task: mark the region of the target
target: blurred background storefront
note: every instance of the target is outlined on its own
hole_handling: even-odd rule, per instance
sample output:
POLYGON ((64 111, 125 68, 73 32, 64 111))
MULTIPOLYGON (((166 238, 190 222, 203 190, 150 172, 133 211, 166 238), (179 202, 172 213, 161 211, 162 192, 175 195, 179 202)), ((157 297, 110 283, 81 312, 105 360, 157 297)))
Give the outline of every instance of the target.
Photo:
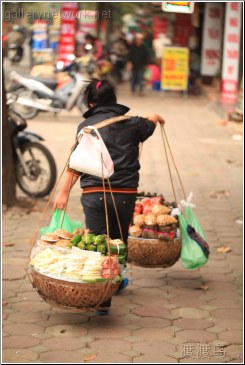
POLYGON ((157 90, 161 91, 161 79, 164 65, 163 60, 163 51, 165 47, 183 47, 188 49, 188 80, 187 91, 191 94, 199 94, 206 90, 215 90, 220 93, 220 99, 233 103, 237 101, 242 85, 243 51, 242 47, 243 13, 243 2, 171 2, 165 3, 165 11, 162 2, 130 3, 120 3, 52 2, 52 4, 43 2, 27 3, 16 2, 12 3, 4 2, 3 7, 3 34, 4 38, 10 31, 13 22, 26 26, 31 50, 31 66, 39 64, 49 65, 54 64, 59 60, 66 60, 67 54, 79 54, 85 36, 88 32, 102 41, 104 49, 110 50, 110 46, 119 36, 123 36, 129 45, 132 41, 135 34, 141 32, 144 36, 145 44, 150 54, 150 64, 154 66, 148 70, 148 76, 152 82, 151 86, 157 90), (180 11, 175 9, 182 7, 189 10, 180 11), (149 76, 153 72, 155 77, 149 76), (28 12, 33 15, 28 17, 28 12))

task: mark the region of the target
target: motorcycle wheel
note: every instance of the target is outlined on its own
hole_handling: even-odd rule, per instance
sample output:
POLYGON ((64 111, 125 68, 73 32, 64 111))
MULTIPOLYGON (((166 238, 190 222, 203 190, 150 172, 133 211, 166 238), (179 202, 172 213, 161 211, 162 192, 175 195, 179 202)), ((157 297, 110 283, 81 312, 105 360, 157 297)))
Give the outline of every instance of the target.
MULTIPOLYGON (((19 104, 16 102, 15 101, 12 105, 12 109, 16 112, 21 115, 22 118, 27 120, 33 118, 38 114, 39 110, 33 107, 30 107, 19 104)), ((22 88, 21 88, 15 91, 16 96, 19 97, 24 96, 22 97, 27 97, 34 100, 37 99, 38 99, 38 95, 36 95, 33 91, 22 88)))
POLYGON ((43 197, 49 194, 52 190, 54 186, 56 181, 57 171, 55 162, 53 157, 47 148, 43 145, 37 142, 28 142, 23 144, 21 148, 22 156, 26 164, 30 174, 30 176, 27 176, 19 160, 16 160, 16 179, 18 184, 22 191, 32 198, 36 198, 43 197))

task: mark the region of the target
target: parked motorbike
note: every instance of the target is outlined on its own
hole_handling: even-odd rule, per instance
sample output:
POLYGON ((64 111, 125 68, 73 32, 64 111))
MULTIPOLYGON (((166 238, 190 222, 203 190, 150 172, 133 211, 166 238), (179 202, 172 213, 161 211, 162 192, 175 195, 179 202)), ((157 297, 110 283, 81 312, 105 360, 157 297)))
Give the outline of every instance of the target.
POLYGON ((97 78, 110 79, 112 67, 112 63, 110 62, 110 58, 108 54, 104 53, 103 54, 99 59, 95 59, 94 56, 94 49, 92 44, 86 44, 84 47, 84 53, 78 57, 77 56, 76 62, 79 64, 81 72, 85 72, 89 74, 91 76, 89 77, 97 78))
POLYGON ((35 133, 26 130, 27 124, 24 119, 10 108, 8 109, 8 120, 10 128, 12 147, 13 151, 16 180, 20 189, 30 197, 35 198, 43 197, 50 194, 55 184, 57 173, 56 165, 52 155, 49 151, 40 141, 44 140, 42 137, 35 133))
POLYGON ((112 64, 107 60, 106 59, 94 60, 92 54, 88 54, 77 58, 76 62, 80 65, 80 69, 85 69, 88 74, 93 78, 101 78, 106 79, 110 78, 110 76, 112 68, 112 64))
POLYGON ((12 64, 20 62, 22 60, 24 51, 22 46, 20 46, 16 44, 9 44, 7 50, 7 56, 9 60, 10 60, 12 64))
POLYGON ((32 119, 41 111, 58 113, 65 110, 71 111, 75 105, 76 105, 82 113, 84 112, 83 97, 82 91, 86 86, 89 81, 87 76, 85 76, 79 72, 79 66, 75 60, 65 67, 63 62, 59 61, 57 65, 57 70, 68 72, 71 78, 70 82, 60 89, 56 89, 57 83, 56 81, 47 81, 42 82, 36 78, 23 76, 14 71, 10 72, 10 78, 16 85, 11 88, 11 92, 7 93, 7 97, 12 101, 12 109, 21 115, 25 119, 32 119))

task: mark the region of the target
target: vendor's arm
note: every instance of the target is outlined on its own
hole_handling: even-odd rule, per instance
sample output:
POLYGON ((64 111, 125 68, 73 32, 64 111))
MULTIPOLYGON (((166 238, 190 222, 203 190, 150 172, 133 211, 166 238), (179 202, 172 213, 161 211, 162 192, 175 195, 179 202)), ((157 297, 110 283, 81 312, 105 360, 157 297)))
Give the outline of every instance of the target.
POLYGON ((55 199, 53 206, 53 210, 58 209, 62 210, 63 209, 65 208, 67 201, 67 199, 69 192, 70 191, 77 181, 79 177, 79 175, 77 172, 73 172, 73 170, 67 169, 65 173, 63 182, 59 191, 55 199))

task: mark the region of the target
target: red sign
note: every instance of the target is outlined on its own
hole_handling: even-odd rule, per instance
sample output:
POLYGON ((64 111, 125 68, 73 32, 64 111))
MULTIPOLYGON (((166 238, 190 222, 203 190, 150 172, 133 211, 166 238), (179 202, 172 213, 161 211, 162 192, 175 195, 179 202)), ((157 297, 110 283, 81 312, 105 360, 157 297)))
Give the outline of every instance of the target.
POLYGON ((167 20, 160 17, 155 16, 153 19, 153 38, 156 39, 161 34, 167 34, 168 26, 167 20))
POLYGON ((241 3, 235 2, 227 2, 226 5, 225 31, 224 38, 223 61, 222 78, 222 99, 229 101, 236 101, 238 96, 238 80, 239 64, 240 48, 241 18, 241 3))
POLYGON ((64 2, 62 3, 61 12, 61 35, 59 49, 59 60, 63 60, 65 64, 69 62, 67 56, 75 53, 75 40, 76 26, 76 22, 78 7, 78 3, 76 2, 64 2))
POLYGON ((175 22, 173 39, 173 43, 180 46, 184 47, 188 47, 189 39, 192 33, 192 28, 191 19, 190 15, 184 14, 176 14, 176 18, 175 22))

